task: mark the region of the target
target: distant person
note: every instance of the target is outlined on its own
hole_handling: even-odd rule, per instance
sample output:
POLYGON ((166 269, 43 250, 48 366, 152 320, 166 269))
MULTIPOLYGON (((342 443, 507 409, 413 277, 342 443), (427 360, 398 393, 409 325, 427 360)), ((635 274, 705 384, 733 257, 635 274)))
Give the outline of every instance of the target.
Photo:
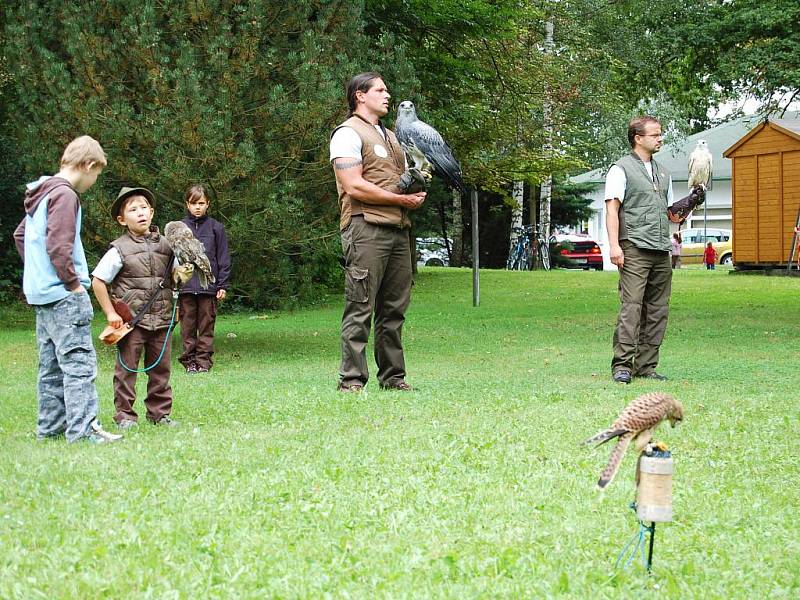
POLYGON ((111 328, 120 328, 123 324, 123 319, 118 312, 120 301, 136 319, 141 311, 143 316, 130 332, 117 342, 118 356, 113 379, 115 412, 114 419, 120 429, 129 429, 138 426, 138 415, 134 408, 138 365, 143 353, 148 378, 145 402, 147 418, 153 424, 171 426, 177 425, 172 419, 173 394, 170 383, 171 367, 170 339, 167 334, 172 320, 173 308, 172 290, 163 281, 170 283, 174 262, 172 250, 157 228, 151 225, 154 212, 154 196, 149 189, 123 187, 111 207, 111 215, 119 225, 125 227, 125 232, 111 243, 109 249, 93 271, 92 288, 111 328))
POLYGON ((632 151, 612 166, 607 175, 605 190, 610 259, 619 268, 619 286, 621 306, 613 339, 612 377, 615 382, 629 384, 633 376, 662 381, 668 378, 656 372, 660 348, 667 325, 672 276, 670 235, 667 208, 672 202, 672 179, 666 169, 652 157, 663 145, 662 126, 653 116, 640 116, 629 122, 628 139, 632 151))
POLYGON ((98 142, 89 136, 81 136, 69 143, 61 158, 59 172, 53 176, 43 176, 28 185, 25 200, 25 217, 14 233, 16 247, 24 262, 23 289, 28 303, 34 306, 36 315, 36 335, 39 357, 38 378, 38 414, 37 439, 46 439, 64 434, 68 442, 83 440, 100 444, 118 441, 122 436, 105 432, 98 420, 98 397, 95 384, 97 368, 91 329, 93 310, 87 289, 90 284, 88 266, 81 240, 82 210, 80 196, 93 185, 107 163, 106 155, 98 142))
POLYGON ((714 247, 712 242, 707 242, 707 245, 704 251, 704 263, 707 270, 715 270, 716 262, 718 255, 714 247))
POLYGON ((682 240, 680 233, 673 233, 672 237, 671 246, 671 251, 672 269, 679 269, 681 266, 681 262, 682 240))
POLYGON ((225 299, 229 284, 231 268, 231 262, 225 229, 219 221, 206 215, 211 204, 204 185, 192 185, 187 191, 184 197, 187 213, 183 221, 202 243, 216 281, 207 288, 201 287, 197 274, 185 285, 180 288, 179 305, 183 351, 179 360, 189 374, 209 372, 212 368, 214 349, 214 332, 218 301, 225 299))
POLYGON ((427 192, 400 187, 401 178, 406 172, 405 154, 394 133, 386 128, 380 119, 388 113, 390 95, 380 75, 370 72, 354 76, 347 85, 348 119, 335 128, 330 138, 330 159, 334 169, 339 197, 341 238, 345 264, 345 305, 341 329, 341 360, 338 389, 344 392, 361 392, 368 381, 366 349, 374 313, 374 350, 378 370, 377 377, 381 388, 408 391, 412 389, 407 382, 401 334, 411 295, 412 271, 409 231, 410 225, 409 213, 422 205, 427 192))

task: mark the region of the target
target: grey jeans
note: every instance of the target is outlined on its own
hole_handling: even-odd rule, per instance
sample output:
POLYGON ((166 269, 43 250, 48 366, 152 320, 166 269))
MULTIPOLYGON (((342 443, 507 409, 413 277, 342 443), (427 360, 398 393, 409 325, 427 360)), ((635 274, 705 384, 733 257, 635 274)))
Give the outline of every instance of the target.
POLYGON ((64 433, 68 441, 72 442, 87 436, 91 433, 91 426, 98 414, 98 397, 94 381, 97 373, 96 356, 92 341, 91 324, 93 309, 88 293, 71 293, 63 299, 52 304, 35 306, 37 343, 39 354, 38 387, 38 420, 37 435, 40 439, 64 433))

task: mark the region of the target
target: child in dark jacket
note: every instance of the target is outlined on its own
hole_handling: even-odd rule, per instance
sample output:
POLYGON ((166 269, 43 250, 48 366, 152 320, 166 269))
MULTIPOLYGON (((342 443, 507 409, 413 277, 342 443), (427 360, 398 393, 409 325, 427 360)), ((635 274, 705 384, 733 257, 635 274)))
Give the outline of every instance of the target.
POLYGON ((213 364, 213 339, 218 300, 225 299, 229 283, 231 264, 226 234, 222 224, 207 215, 210 203, 204 185, 192 185, 185 194, 187 214, 183 221, 203 244, 216 280, 209 288, 201 288, 196 274, 180 291, 179 306, 183 352, 179 360, 190 374, 208 372, 213 364))

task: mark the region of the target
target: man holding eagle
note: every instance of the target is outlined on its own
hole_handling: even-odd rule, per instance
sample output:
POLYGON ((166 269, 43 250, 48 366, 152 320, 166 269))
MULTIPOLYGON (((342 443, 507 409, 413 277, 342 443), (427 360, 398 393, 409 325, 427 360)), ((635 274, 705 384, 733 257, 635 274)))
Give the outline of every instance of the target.
POLYGON ((411 387, 405 380, 406 373, 401 336, 406 310, 410 302, 412 271, 409 230, 410 224, 409 213, 422 205, 426 195, 426 178, 418 169, 407 169, 404 150, 393 133, 380 120, 388 113, 390 95, 379 73, 369 72, 354 76, 346 86, 350 116, 332 132, 330 143, 330 157, 336 178, 340 212, 340 227, 345 265, 345 303, 341 333, 342 356, 338 390, 360 392, 368 381, 366 348, 374 313, 374 343, 380 388, 410 391, 411 387))

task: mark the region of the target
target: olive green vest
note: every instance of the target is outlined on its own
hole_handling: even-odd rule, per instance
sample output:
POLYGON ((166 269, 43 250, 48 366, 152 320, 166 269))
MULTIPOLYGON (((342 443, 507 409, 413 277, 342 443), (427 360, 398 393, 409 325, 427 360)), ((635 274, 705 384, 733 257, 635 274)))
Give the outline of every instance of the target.
POLYGON ((617 161, 616 165, 624 170, 626 178, 626 189, 620 213, 619 240, 628 240, 638 248, 665 251, 670 251, 670 232, 667 214, 667 203, 670 174, 651 157, 651 162, 654 175, 652 180, 642 160, 633 152, 617 161))
MULTIPOLYGON (((148 300, 163 278, 172 255, 172 251, 165 238, 160 235, 157 227, 151 226, 150 232, 144 236, 135 236, 128 231, 109 244, 118 251, 122 259, 122 268, 112 282, 111 287, 112 296, 126 303, 134 316, 148 300)), ((168 327, 172 317, 172 291, 167 287, 159 292, 148 312, 137 325, 148 330, 155 330, 168 327)))
MULTIPOLYGON (((392 192, 399 193, 398 182, 405 169, 405 154, 392 131, 386 130, 387 140, 378 132, 373 125, 356 116, 352 116, 336 128, 332 134, 341 127, 349 127, 356 131, 362 142, 362 176, 367 181, 392 192)), ((337 180, 337 190, 339 195, 340 219, 340 230, 346 229, 350 222, 352 216, 362 215, 366 221, 373 224, 406 227, 411 225, 405 208, 395 205, 377 205, 359 201, 346 194, 337 180)))

